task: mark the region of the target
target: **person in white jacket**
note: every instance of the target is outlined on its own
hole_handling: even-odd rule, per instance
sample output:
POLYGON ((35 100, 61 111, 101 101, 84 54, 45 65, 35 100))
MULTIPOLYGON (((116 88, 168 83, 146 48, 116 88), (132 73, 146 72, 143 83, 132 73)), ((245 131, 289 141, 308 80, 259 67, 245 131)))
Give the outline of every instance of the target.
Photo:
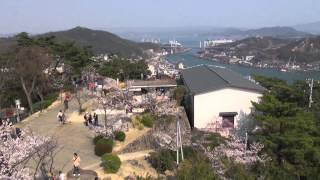
POLYGON ((58 180, 65 180, 65 174, 61 171, 59 171, 59 173, 58 180))

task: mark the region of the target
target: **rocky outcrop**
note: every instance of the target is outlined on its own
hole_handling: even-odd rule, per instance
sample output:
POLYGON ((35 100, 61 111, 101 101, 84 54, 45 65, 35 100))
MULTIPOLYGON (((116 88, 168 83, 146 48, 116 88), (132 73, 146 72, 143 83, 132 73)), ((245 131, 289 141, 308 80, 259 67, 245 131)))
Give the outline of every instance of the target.
MULTIPOLYGON (((139 151, 151 149, 165 148, 174 150, 176 147, 176 117, 172 116, 161 116, 156 119, 155 125, 153 129, 143 136, 126 146, 122 151, 122 153, 126 153, 139 151)), ((191 145, 191 128, 188 121, 186 114, 182 107, 178 110, 180 118, 180 125, 182 140, 183 145, 191 145)))

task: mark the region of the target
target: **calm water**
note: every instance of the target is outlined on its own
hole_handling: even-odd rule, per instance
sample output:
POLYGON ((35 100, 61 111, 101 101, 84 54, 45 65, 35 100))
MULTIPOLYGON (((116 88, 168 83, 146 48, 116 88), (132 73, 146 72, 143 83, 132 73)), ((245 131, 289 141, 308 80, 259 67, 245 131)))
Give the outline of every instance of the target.
POLYGON ((254 74, 258 75, 262 75, 272 77, 276 77, 285 80, 289 82, 292 82, 296 80, 304 80, 308 78, 313 78, 319 80, 320 80, 320 73, 319 71, 297 72, 299 71, 291 72, 282 72, 278 70, 274 69, 263 69, 259 68, 247 67, 236 65, 224 64, 212 61, 199 58, 193 55, 199 50, 198 45, 199 47, 199 41, 191 40, 181 40, 181 41, 184 46, 192 48, 192 51, 184 53, 176 54, 167 56, 167 60, 172 63, 182 62, 184 65, 188 67, 202 64, 206 64, 226 67, 231 69, 236 72, 244 76, 254 75, 254 74))

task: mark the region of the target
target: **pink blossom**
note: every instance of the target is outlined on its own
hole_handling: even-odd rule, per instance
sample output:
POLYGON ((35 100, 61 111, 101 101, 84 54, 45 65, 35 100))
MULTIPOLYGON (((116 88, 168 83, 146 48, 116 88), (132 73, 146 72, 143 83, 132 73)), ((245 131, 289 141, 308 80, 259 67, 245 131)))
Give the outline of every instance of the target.
POLYGON ((28 162, 36 152, 40 149, 42 145, 49 141, 49 138, 43 137, 38 136, 33 134, 29 131, 22 131, 20 135, 16 135, 16 130, 10 123, 4 122, 0 127, 0 179, 22 179, 24 180, 33 179, 33 177, 30 171, 31 171, 27 166, 28 162))

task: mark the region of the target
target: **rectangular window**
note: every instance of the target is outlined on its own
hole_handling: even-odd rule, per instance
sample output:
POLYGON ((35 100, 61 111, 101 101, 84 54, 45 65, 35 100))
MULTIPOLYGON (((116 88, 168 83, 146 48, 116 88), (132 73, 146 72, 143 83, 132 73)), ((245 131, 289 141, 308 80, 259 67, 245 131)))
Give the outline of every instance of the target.
POLYGON ((234 128, 234 117, 239 113, 235 112, 222 112, 218 114, 220 115, 218 116, 222 117, 222 128, 234 128))

